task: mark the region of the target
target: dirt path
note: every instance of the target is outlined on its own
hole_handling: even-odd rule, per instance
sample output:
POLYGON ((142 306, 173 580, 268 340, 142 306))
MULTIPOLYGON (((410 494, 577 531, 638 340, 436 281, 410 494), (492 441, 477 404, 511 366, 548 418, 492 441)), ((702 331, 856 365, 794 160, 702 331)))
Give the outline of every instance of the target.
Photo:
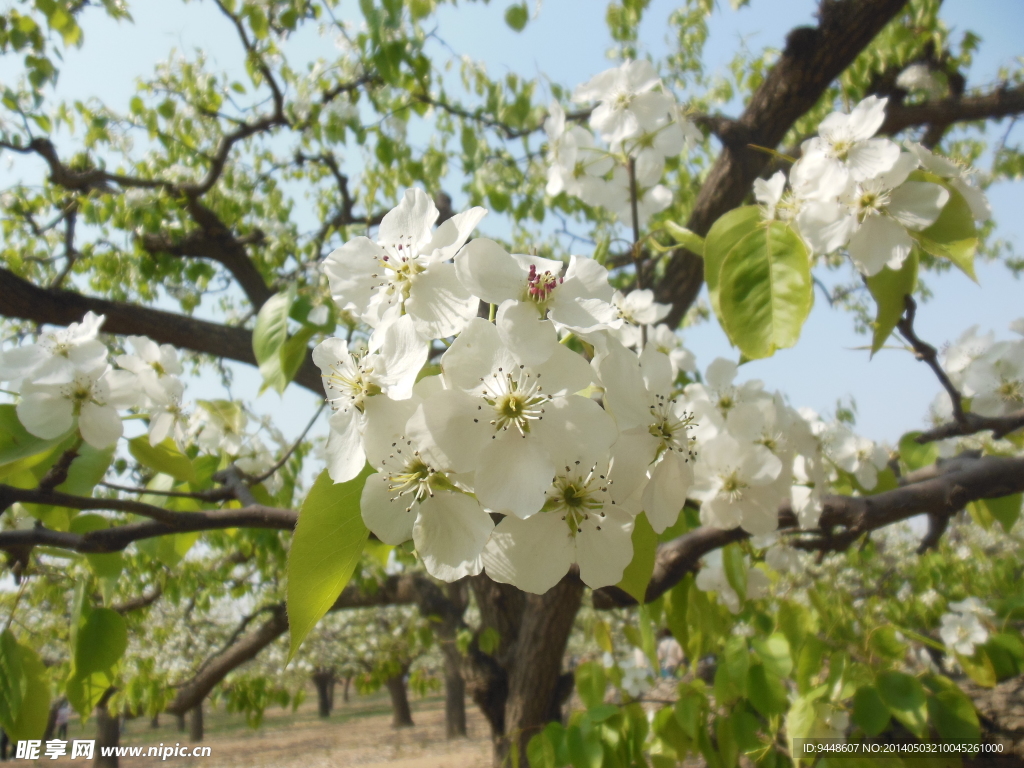
MULTIPOLYGON (((219 768, 345 768, 488 768, 491 764, 490 744, 484 719, 471 703, 467 702, 468 738, 451 741, 445 739, 443 703, 440 699, 412 700, 414 728, 392 729, 388 698, 384 697, 357 698, 352 704, 341 705, 326 722, 316 717, 315 702, 307 702, 295 714, 277 709, 267 711, 262 727, 255 731, 248 728, 240 715, 227 715, 222 709, 206 713, 207 736, 201 744, 212 748, 210 757, 169 757, 165 760, 149 757, 121 757, 121 768, 160 766, 219 768)), ((186 733, 178 733, 172 718, 164 717, 160 728, 152 729, 141 719, 126 723, 122 735, 121 745, 148 747, 163 744, 189 746, 186 733)), ((93 738, 93 724, 90 720, 83 730, 74 723, 67 738, 93 738)), ((35 765, 89 765, 81 759, 71 761, 66 757, 54 761, 42 759, 35 765)))

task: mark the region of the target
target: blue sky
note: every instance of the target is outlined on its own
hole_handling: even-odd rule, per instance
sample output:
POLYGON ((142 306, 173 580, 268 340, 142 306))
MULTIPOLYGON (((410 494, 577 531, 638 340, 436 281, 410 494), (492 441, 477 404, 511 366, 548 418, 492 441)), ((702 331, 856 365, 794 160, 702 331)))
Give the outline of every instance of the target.
MULTIPOLYGON (((858 405, 860 430, 871 438, 894 441, 908 429, 919 428, 938 385, 925 367, 903 351, 882 351, 872 361, 861 348, 867 339, 854 333, 851 316, 830 309, 820 296, 797 347, 742 367, 740 376, 763 379, 769 388, 783 390, 794 404, 830 413, 838 398, 854 398, 858 405)), ((134 90, 134 78, 145 76, 175 48, 189 52, 200 47, 221 67, 239 68, 242 60, 237 40, 211 2, 172 3, 136 2, 130 6, 136 23, 112 22, 96 10, 83 16, 86 46, 66 56, 58 92, 65 98, 92 96, 124 108, 134 90)), ((527 76, 543 75, 571 87, 609 66, 605 53, 612 43, 604 27, 604 3, 575 0, 546 0, 522 33, 511 31, 502 20, 507 1, 494 0, 488 5, 463 0, 457 7, 444 6, 437 16, 437 34, 456 51, 485 62, 492 77, 512 70, 527 76)), ((974 323, 1005 337, 1009 321, 1024 314, 1022 285, 1000 267, 979 266, 980 288, 957 271, 927 280, 936 297, 919 311, 919 334, 938 346, 949 342, 974 323)), ((721 71, 742 44, 753 50, 781 46, 787 32, 798 24, 813 24, 814 0, 752 0, 751 6, 734 12, 725 1, 712 19, 705 59, 709 71, 721 71)), ((942 10, 948 24, 958 33, 969 28, 983 36, 983 46, 968 76, 971 86, 995 81, 998 69, 1023 53, 1024 23, 1020 0, 946 0, 942 10)), ((989 190, 1000 236, 1024 248, 1024 187, 1017 183, 1000 185, 989 190)), ((258 399, 257 410, 271 413, 289 436, 301 430, 315 402, 308 392, 292 386, 282 400, 270 392, 258 399)), ((641 47, 656 56, 668 50, 666 20, 680 0, 653 0, 641 29, 641 47)), ((703 368, 717 356, 736 357, 715 320, 687 331, 686 340, 703 368)), ((332 42, 305 33, 289 42, 288 56, 332 56, 332 42)), ((255 399, 259 376, 239 365, 235 394, 255 399)), ((204 381, 191 389, 191 397, 216 396, 213 381, 204 381)), ((340 16, 359 20, 355 2, 343 2, 340 16)), ((10 75, 10 67, 0 65, 0 79, 10 75)))

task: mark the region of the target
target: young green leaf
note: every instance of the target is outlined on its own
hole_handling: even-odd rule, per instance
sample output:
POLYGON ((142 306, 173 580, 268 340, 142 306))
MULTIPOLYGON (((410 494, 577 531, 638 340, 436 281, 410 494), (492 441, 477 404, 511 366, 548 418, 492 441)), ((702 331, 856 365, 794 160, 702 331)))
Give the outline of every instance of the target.
POLYGON ((644 603, 647 586, 653 574, 658 538, 656 534, 648 521, 645 513, 641 513, 635 520, 632 536, 633 558, 624 571, 622 579, 617 586, 632 596, 640 603, 644 603))
POLYGON ((358 477, 345 483, 334 484, 326 470, 321 473, 303 503, 289 553, 287 567, 287 606, 291 638, 290 657, 294 655, 308 633, 333 604, 350 579, 359 560, 369 533, 361 517, 360 500, 364 483, 373 470, 368 465, 358 477))
POLYGON ((718 219, 707 234, 704 245, 704 275, 713 309, 720 318, 718 285, 721 266, 731 250, 745 237, 754 231, 761 222, 761 209, 757 206, 744 206, 728 212, 718 219))
POLYGON ((749 359, 758 359, 770 356, 778 349, 793 346, 810 311, 813 299, 809 255, 806 245, 790 226, 779 222, 771 222, 768 226, 755 229, 733 247, 721 265, 718 290, 721 322, 730 338, 749 359))
POLYGON ((181 482, 196 482, 195 470, 191 461, 179 451, 173 441, 168 438, 156 446, 151 446, 147 436, 140 436, 129 441, 129 451, 133 457, 145 466, 157 472, 166 474, 181 482))
POLYGON ((906 296, 911 295, 916 287, 919 263, 918 249, 913 249, 898 271, 885 267, 876 275, 866 278, 866 284, 876 303, 876 315, 873 325, 872 355, 881 349, 904 313, 906 296))

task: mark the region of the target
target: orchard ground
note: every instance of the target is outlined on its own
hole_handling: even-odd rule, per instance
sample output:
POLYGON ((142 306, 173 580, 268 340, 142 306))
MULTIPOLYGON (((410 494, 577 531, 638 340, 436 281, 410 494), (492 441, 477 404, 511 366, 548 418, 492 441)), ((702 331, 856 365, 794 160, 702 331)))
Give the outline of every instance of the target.
MULTIPOLYGON (((120 767, 169 766, 279 768, 341 768, 347 766, 405 768, 490 768, 491 746, 486 724, 478 709, 467 700, 467 739, 445 740, 443 695, 410 699, 415 727, 393 730, 391 706, 385 690, 369 696, 353 696, 350 703, 342 703, 340 685, 334 712, 326 721, 318 717, 315 692, 310 686, 306 699, 297 711, 270 706, 258 731, 248 727, 242 714, 228 714, 222 705, 214 709, 207 704, 204 714, 205 737, 201 745, 211 747, 211 757, 168 757, 165 762, 150 758, 120 757, 120 767)), ((129 720, 122 729, 121 746, 194 745, 188 742, 188 733, 179 733, 175 717, 164 715, 160 719, 160 728, 151 728, 147 717, 129 720)), ((76 719, 69 727, 68 739, 95 737, 95 723, 91 717, 84 726, 76 719)), ((83 761, 66 758, 36 761, 33 765, 84 765, 83 761)), ((12 765, 30 763, 16 760, 12 765)))

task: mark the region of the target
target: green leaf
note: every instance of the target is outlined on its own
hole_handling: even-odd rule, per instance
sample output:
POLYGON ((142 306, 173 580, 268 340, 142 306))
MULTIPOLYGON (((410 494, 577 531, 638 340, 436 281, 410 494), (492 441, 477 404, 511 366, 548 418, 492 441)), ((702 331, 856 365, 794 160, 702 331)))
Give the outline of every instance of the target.
POLYGON ((756 229, 762 219, 760 206, 746 206, 731 210, 718 219, 710 229, 705 240, 704 255, 704 274, 712 306, 717 316, 722 317, 719 305, 719 274, 722 264, 729 253, 741 240, 756 229))
POLYGON ((131 439, 128 444, 131 455, 143 465, 159 473, 166 474, 181 482, 196 482, 197 478, 193 464, 188 458, 180 452, 174 442, 169 438, 155 446, 151 446, 148 437, 144 435, 131 439))
POLYGON ((74 661, 74 676, 83 678, 98 672, 107 672, 120 660, 127 648, 127 626, 123 617, 114 610, 107 608, 93 608, 78 631, 75 644, 74 661))
POLYGON ((770 672, 781 679, 789 676, 793 668, 793 664, 790 645, 785 635, 780 633, 775 633, 765 639, 753 639, 751 645, 770 672))
POLYGON ((729 584, 735 592, 742 606, 746 600, 747 590, 747 565, 741 548, 735 543, 731 543, 722 549, 722 563, 729 584))
POLYGON ((928 697, 927 707, 930 718, 942 740, 948 743, 965 743, 976 744, 980 741, 981 729, 973 703, 966 695, 954 686, 928 697))
POLYGON ((279 352, 287 339, 287 324, 291 307, 296 297, 296 289, 291 285, 287 290, 276 294, 266 301, 259 311, 253 333, 253 350, 262 375, 266 381, 276 380, 281 374, 279 352))
POLYGON ((920 444, 916 440, 922 433, 917 431, 904 434, 899 440, 899 455, 908 470, 915 470, 935 463, 938 457, 937 449, 934 443, 920 444))
POLYGON ((982 499, 979 503, 984 505, 990 515, 1000 523, 1006 532, 1010 532, 1021 515, 1022 502, 1023 494, 1014 494, 1013 495, 992 499, 982 499))
POLYGON ((755 664, 749 667, 747 685, 747 695, 752 705, 765 717, 781 714, 788 709, 788 699, 786 690, 778 676, 767 670, 764 664, 755 664))
POLYGON ((577 726, 570 726, 566 731, 566 745, 571 763, 574 768, 601 768, 604 753, 596 731, 590 729, 585 733, 577 726))
POLYGON ((1024 644, 1018 636, 1008 633, 998 633, 991 636, 982 647, 984 653, 991 663, 997 679, 1002 680, 1019 675, 1024 671, 1024 644))
POLYGON ((705 239, 701 237, 687 228, 671 221, 666 221, 663 225, 670 236, 680 245, 686 248, 698 256, 703 256, 705 248, 705 239))
POLYGON ((360 514, 360 499, 366 479, 373 471, 368 465, 355 479, 335 485, 326 470, 321 473, 302 505, 287 562, 287 604, 291 641, 289 658, 293 657, 308 633, 333 604, 351 578, 369 534, 360 514))
POLYGON ((816 631, 814 617, 808 608, 795 602, 787 600, 780 603, 776 619, 778 628, 785 636, 789 644, 791 651, 799 651, 808 635, 816 631))
POLYGON ((21 708, 22 702, 27 690, 27 677, 21 663, 21 657, 17 641, 10 630, 4 630, 0 635, 0 726, 7 732, 18 718, 21 708))
POLYGON ((754 230, 733 247, 721 265, 718 285, 720 320, 729 337, 750 360, 770 357, 778 349, 793 346, 810 311, 813 297, 808 249, 800 237, 788 225, 775 221, 754 230))
MULTIPOLYGON (((302 364, 310 354, 308 343, 317 330, 314 326, 304 326, 293 336, 286 341, 280 351, 281 362, 280 364, 285 386, 293 380, 302 364)), ((282 392, 284 388, 283 386, 277 391, 282 392)))
POLYGON ((646 513, 642 513, 635 518, 634 527, 631 538, 633 549, 633 558, 624 571, 622 579, 617 586, 632 596, 641 604, 645 601, 646 590, 654 571, 655 560, 658 538, 647 518, 646 513))
POLYGON ((876 275, 866 278, 866 284, 876 303, 876 315, 873 324, 872 355, 882 348, 904 313, 906 296, 911 295, 916 287, 919 263, 919 256, 916 249, 912 249, 911 253, 904 261, 899 270, 895 270, 885 267, 876 275))
POLYGON ((35 651, 16 642, 9 631, 4 631, 0 636, 0 725, 14 743, 20 740, 41 739, 45 731, 48 719, 51 693, 45 666, 35 651), (13 675, 6 683, 17 687, 17 693, 13 693, 13 687, 5 687, 5 675, 13 675), (12 707, 13 699, 5 700, 8 694, 17 697, 17 705, 12 707))
POLYGON ((865 734, 872 737, 878 735, 888 726, 891 716, 877 689, 873 686, 862 686, 854 694, 852 718, 854 723, 863 730, 865 734))
POLYGON ((705 702, 704 697, 690 686, 680 686, 680 696, 673 708, 675 716, 683 730, 689 738, 696 739, 698 735, 703 729, 703 717, 705 702))
POLYGON ((970 678, 980 686, 991 688, 997 684, 998 678, 992 660, 988 654, 981 652, 972 657, 967 657, 960 654, 954 654, 957 660, 970 678))
POLYGON ((906 728, 923 740, 927 734, 927 715, 925 691, 920 681, 915 677, 896 671, 886 671, 879 674, 876 679, 876 684, 880 697, 891 712, 906 728))
POLYGON ((504 15, 505 21, 513 30, 520 32, 524 29, 529 19, 529 14, 528 9, 525 3, 516 3, 507 8, 504 15))
POLYGON ((604 669, 599 662, 591 661, 579 665, 574 672, 577 691, 581 700, 588 709, 598 706, 603 703, 607 681, 607 677, 604 669))
POLYGON ((978 236, 974 218, 969 205, 964 197, 943 179, 928 173, 918 171, 911 175, 911 180, 918 179, 940 184, 949 192, 950 197, 935 223, 921 232, 913 232, 909 233, 925 251, 937 257, 949 259, 970 278, 977 282, 974 266, 974 257, 978 244, 978 236))

